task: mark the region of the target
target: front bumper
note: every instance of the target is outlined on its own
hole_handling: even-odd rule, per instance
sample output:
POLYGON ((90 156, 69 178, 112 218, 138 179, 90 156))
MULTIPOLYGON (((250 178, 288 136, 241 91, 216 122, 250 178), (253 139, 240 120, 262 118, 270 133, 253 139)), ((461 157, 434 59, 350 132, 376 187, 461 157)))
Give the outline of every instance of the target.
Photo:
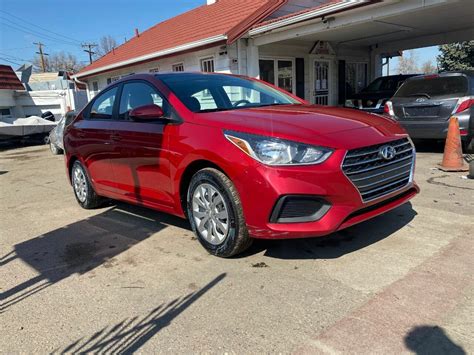
POLYGON ((237 179, 246 183, 236 186, 240 194, 245 217, 250 235, 256 238, 271 239, 284 239, 314 237, 324 236, 384 213, 406 202, 419 192, 418 186, 412 181, 402 188, 380 198, 364 203, 358 190, 346 176, 340 168, 345 156, 346 151, 336 150, 329 160, 320 165, 276 168, 260 165, 248 169, 244 172, 247 176, 243 179, 237 179), (272 213, 278 200, 285 195, 311 196, 326 201, 331 206, 318 220, 310 222, 292 223, 272 223, 272 213))

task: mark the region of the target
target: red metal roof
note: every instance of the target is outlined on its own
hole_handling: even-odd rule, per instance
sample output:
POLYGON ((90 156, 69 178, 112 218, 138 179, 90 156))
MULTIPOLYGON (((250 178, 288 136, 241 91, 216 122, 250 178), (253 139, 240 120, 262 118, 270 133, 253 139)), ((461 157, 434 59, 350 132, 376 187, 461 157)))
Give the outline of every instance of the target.
POLYGON ((15 90, 25 90, 25 89, 21 82, 18 78, 11 66, 5 65, 0 65, 0 89, 15 90))
MULTIPOLYGON (((286 3, 287 0, 219 0, 211 5, 204 5, 160 23, 141 33, 94 62, 80 71, 77 75, 78 77, 91 75, 90 70, 100 72, 104 66, 104 71, 111 70, 110 66, 117 65, 117 68, 123 66, 119 63, 136 58, 167 50, 191 43, 222 35, 226 36, 227 43, 231 43, 252 26, 286 3)), ((123 63, 124 67, 128 63, 123 63)))

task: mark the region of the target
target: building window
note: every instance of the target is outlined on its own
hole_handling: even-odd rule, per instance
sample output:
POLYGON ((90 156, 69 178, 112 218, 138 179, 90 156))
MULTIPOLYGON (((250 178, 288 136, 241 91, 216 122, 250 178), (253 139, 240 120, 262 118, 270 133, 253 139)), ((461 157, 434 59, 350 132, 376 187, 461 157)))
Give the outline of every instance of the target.
POLYGON ((214 72, 214 58, 212 57, 208 58, 201 59, 201 71, 204 72, 214 72))
POLYGON ((184 72, 184 63, 179 63, 172 65, 172 71, 175 72, 184 72))
POLYGON ((269 83, 277 86, 293 94, 295 82, 295 74, 294 63, 293 59, 260 59, 259 62, 260 75, 260 79, 269 83))
POLYGON ((149 73, 158 73, 160 72, 160 68, 158 67, 156 67, 151 69, 150 68, 149 73))
POLYGON ((360 63, 354 62, 346 62, 345 74, 346 88, 346 94, 348 97, 359 92, 367 86, 367 71, 368 67, 367 63, 359 62, 360 63))
POLYGON ((98 92, 99 90, 98 83, 99 82, 95 81, 93 83, 92 81, 93 92, 98 92))
POLYGON ((112 77, 107 79, 107 83, 108 85, 119 80, 120 80, 120 76, 114 76, 116 77, 112 77))

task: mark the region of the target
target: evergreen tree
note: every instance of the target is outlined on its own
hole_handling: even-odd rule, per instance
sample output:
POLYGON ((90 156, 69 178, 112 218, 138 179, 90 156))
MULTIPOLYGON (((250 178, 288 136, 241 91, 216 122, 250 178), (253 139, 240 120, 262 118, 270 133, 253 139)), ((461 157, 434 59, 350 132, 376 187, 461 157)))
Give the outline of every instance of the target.
POLYGON ((439 47, 440 53, 437 58, 438 64, 441 71, 474 70, 474 40, 470 40, 472 41, 468 41, 442 45, 439 47))

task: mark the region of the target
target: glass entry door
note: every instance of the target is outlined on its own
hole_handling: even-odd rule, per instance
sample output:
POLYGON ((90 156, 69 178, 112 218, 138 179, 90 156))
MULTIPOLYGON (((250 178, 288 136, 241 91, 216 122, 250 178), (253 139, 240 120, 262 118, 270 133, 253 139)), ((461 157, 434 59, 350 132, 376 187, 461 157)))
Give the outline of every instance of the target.
POLYGON ((314 89, 313 93, 314 97, 314 103, 322 105, 329 105, 330 85, 330 65, 329 61, 323 60, 315 60, 314 65, 314 89))
POLYGON ((294 93, 295 79, 295 71, 294 60, 290 59, 260 59, 259 63, 260 71, 260 79, 276 86, 291 93, 294 93))

